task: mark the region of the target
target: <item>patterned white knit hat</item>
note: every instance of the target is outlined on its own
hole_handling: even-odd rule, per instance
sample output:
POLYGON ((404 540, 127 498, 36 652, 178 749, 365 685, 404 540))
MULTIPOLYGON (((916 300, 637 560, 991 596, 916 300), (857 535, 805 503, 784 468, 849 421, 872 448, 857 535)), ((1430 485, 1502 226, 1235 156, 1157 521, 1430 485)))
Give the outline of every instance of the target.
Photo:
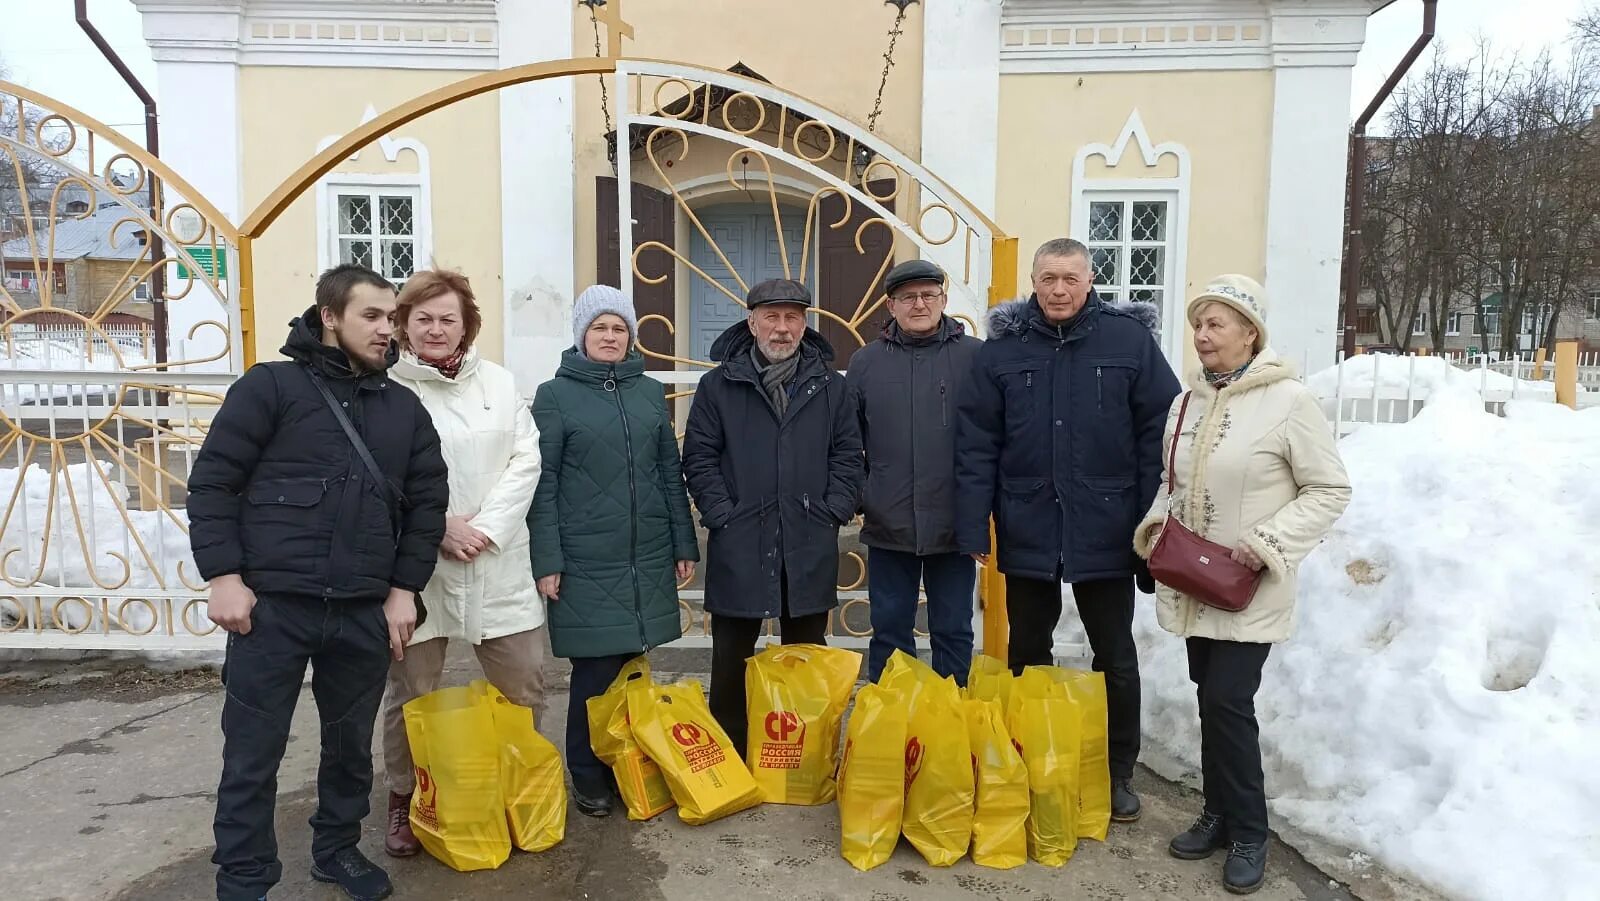
POLYGON ((1221 302, 1231 307, 1241 314, 1257 331, 1255 349, 1258 353, 1268 342, 1268 331, 1266 323, 1268 307, 1268 299, 1264 288, 1255 280, 1243 275, 1229 274, 1216 277, 1188 303, 1186 314, 1192 324, 1200 307, 1211 302, 1221 302))

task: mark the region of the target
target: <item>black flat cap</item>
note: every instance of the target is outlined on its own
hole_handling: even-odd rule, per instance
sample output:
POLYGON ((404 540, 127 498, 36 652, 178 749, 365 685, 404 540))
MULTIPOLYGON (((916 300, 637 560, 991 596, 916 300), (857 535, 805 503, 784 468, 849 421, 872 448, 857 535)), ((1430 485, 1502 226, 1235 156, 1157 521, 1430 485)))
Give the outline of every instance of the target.
POLYGON ((812 305, 812 295, 806 287, 798 281, 790 279, 771 279, 759 283, 752 287, 747 294, 746 302, 747 308, 754 308, 760 305, 776 303, 794 303, 808 306, 812 305))
POLYGON ((913 282, 930 281, 943 285, 946 278, 944 271, 932 262, 919 259, 914 259, 898 264, 889 271, 885 279, 885 293, 891 294, 899 287, 913 282))

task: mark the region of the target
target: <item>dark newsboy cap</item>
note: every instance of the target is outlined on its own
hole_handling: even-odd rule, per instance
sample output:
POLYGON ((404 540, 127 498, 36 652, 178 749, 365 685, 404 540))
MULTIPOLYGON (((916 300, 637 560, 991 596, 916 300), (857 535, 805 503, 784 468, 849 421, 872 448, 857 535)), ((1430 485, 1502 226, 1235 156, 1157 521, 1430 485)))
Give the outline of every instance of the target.
POLYGON ((746 300, 747 307, 752 309, 760 305, 776 303, 794 303, 808 306, 812 305, 812 295, 806 287, 798 281, 790 279, 771 279, 757 284, 749 290, 746 300))
POLYGON ((921 281, 931 281, 943 285, 945 281, 945 273, 940 267, 929 261, 918 259, 912 259, 897 265, 890 270, 885 279, 885 294, 891 294, 898 288, 909 283, 921 281))

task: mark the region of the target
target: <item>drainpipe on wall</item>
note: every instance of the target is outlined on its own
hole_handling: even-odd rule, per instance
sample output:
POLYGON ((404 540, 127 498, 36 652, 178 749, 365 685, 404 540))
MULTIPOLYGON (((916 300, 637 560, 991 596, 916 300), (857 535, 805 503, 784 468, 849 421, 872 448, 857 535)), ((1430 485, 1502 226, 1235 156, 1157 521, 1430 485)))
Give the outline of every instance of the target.
MULTIPOLYGON (((153 156, 159 156, 159 133, 156 101, 89 20, 87 10, 87 0, 75 0, 75 19, 81 29, 132 90, 144 106, 145 141, 148 152, 153 156)), ((153 308, 153 324, 156 361, 158 365, 167 363, 167 344, 168 318, 165 303, 165 265, 158 265, 151 274, 151 297, 153 308)), ((153 173, 147 173, 148 200, 152 217, 159 219, 161 191, 159 181, 153 173)), ((164 254, 163 242, 158 234, 151 232, 148 237, 152 261, 161 260, 164 254)))
POLYGON ((1349 153, 1351 169, 1347 191, 1347 234, 1348 240, 1344 281, 1344 325, 1342 331, 1342 351, 1347 359, 1355 354, 1362 248, 1362 220, 1364 213, 1364 195, 1366 184, 1366 128, 1435 35, 1437 0, 1423 0, 1423 20, 1422 31, 1395 69, 1355 122, 1351 132, 1349 153))

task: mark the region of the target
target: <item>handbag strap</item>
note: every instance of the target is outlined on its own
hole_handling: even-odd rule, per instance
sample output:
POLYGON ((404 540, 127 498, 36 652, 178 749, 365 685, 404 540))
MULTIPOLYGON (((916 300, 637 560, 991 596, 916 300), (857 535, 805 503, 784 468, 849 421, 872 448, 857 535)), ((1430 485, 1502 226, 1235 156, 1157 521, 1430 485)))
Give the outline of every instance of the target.
MULTIPOLYGON (((322 396, 342 428, 374 482, 379 493, 386 505, 393 509, 395 505, 393 498, 395 491, 389 480, 383 473, 372 456, 366 444, 339 402, 325 383, 310 367, 304 367, 305 371, 322 396)), ((406 501, 404 494, 399 493, 399 506, 403 511, 406 501)))
POLYGON ((1192 397, 1193 392, 1189 391, 1184 394, 1180 407, 1178 418, 1174 430, 1171 445, 1169 449, 1169 457, 1167 469, 1167 486, 1169 497, 1173 494, 1174 486, 1175 458, 1179 439, 1189 403, 1192 397))

